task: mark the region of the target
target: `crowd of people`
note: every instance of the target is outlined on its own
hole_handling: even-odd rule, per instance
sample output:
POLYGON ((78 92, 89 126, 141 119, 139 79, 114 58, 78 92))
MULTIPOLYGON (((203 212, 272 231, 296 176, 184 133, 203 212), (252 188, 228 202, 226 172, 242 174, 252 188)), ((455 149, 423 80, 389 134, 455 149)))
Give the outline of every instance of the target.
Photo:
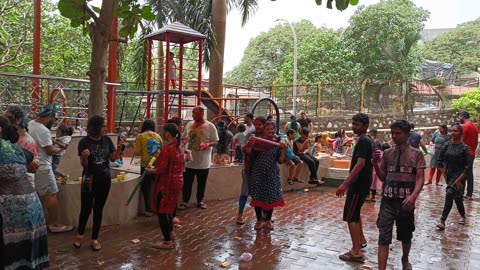
MULTIPOLYGON (((365 201, 375 201, 376 191, 381 190, 381 201, 377 224, 379 230, 378 251, 379 269, 386 269, 394 222, 397 227, 397 239, 402 242, 403 252, 402 261, 403 269, 410 269, 409 252, 415 227, 414 220, 415 205, 423 186, 432 184, 436 172, 435 184, 441 185, 441 175, 446 181, 445 205, 437 226, 440 231, 446 228, 445 222, 455 201, 461 218, 457 223, 466 224, 466 215, 463 200, 473 198, 473 161, 478 140, 478 129, 469 119, 469 113, 464 111, 459 114, 461 123, 441 124, 430 140, 434 150, 430 160, 430 172, 425 182, 426 163, 424 155, 428 150, 420 134, 413 129, 414 125, 404 120, 397 120, 390 125, 391 142, 387 143, 378 140, 378 131, 369 127, 370 120, 368 115, 360 113, 353 116, 351 126, 353 135, 350 139, 341 128, 332 140, 322 134, 313 134, 313 122, 302 112, 298 120, 293 116, 284 128, 284 135, 277 134, 275 125, 271 118, 248 113, 234 136, 220 120, 217 126, 204 118, 205 112, 200 105, 192 110, 193 120, 183 126, 183 120, 177 117, 169 119, 157 135, 154 121, 145 119, 136 138, 135 153, 140 156, 141 178, 141 189, 144 200, 145 216, 157 215, 160 229, 164 239, 152 246, 159 249, 174 249, 175 242, 174 224, 179 222, 177 211, 191 207, 190 200, 195 178, 197 182, 195 207, 206 210, 205 194, 209 171, 215 160, 213 152, 222 159, 228 158, 230 150, 235 153, 235 161, 242 165, 241 186, 236 223, 241 225, 246 223, 244 212, 249 195, 256 215, 255 230, 274 230, 273 209, 286 205, 283 194, 280 164, 286 163, 288 174, 286 183, 303 182, 299 175, 304 165, 309 169, 308 184, 319 185, 325 184, 318 176, 319 159, 317 153, 327 153, 339 157, 351 156, 349 175, 335 192, 338 197, 346 196, 342 219, 347 223, 353 247, 338 257, 343 261, 364 262, 363 249, 368 246, 363 231, 361 209, 365 201)), ((54 140, 50 131, 58 109, 53 105, 46 105, 29 124, 25 113, 17 106, 9 107, 0 120, 0 229, 2 233, 0 244, 0 269, 41 269, 49 266, 47 231, 58 233, 74 230, 72 226, 59 223, 58 181, 69 177, 57 169, 72 137, 72 129, 67 126, 59 126, 54 140)), ((79 220, 73 246, 80 249, 84 240, 86 224, 93 210, 93 223, 90 246, 95 252, 102 249, 99 238, 103 209, 107 201, 111 185, 110 163, 118 159, 124 144, 124 137, 120 137, 116 145, 105 132, 105 119, 101 116, 91 116, 87 124, 87 135, 79 141, 77 152, 82 170, 82 180, 79 190, 81 196, 79 220)))

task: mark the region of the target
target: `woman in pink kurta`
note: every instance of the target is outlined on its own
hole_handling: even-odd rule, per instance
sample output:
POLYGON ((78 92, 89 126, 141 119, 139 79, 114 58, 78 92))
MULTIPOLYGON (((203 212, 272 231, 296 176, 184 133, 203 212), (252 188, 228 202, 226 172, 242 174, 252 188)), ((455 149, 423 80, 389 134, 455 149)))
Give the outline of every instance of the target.
POLYGON ((174 238, 173 229, 173 214, 180 196, 183 186, 184 154, 180 147, 180 142, 181 136, 176 124, 170 123, 163 126, 162 134, 165 144, 153 168, 147 168, 148 172, 155 174, 155 180, 153 185, 151 205, 153 211, 157 213, 162 233, 164 237, 164 241, 154 244, 154 248, 165 249, 169 249, 173 248, 173 242, 174 238))

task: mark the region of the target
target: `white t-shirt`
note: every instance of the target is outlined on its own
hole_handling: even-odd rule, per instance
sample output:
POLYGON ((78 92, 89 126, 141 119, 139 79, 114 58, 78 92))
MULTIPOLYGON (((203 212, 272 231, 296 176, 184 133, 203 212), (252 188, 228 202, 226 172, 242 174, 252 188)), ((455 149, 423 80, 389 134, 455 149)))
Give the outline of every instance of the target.
POLYGON ((249 126, 246 124, 245 123, 246 131, 245 129, 245 134, 254 133, 255 131, 255 125, 254 127, 253 122, 251 126, 249 126))
MULTIPOLYGON (((56 139, 62 143, 68 145, 70 142, 72 138, 71 136, 65 135, 67 136, 63 136, 56 138, 56 139)), ((63 150, 56 155, 60 156, 63 156, 65 154, 65 150, 63 150)))
POLYGON ((208 147, 208 148, 204 150, 200 150, 200 145, 203 141, 205 143, 218 142, 219 138, 215 125, 208 121, 201 125, 202 126, 195 127, 195 121, 192 121, 187 124, 185 128, 184 135, 189 136, 188 149, 192 151, 193 160, 185 164, 185 168, 198 169, 206 169, 210 168, 211 164, 212 147, 208 147))
POLYGON ((46 126, 41 123, 34 121, 30 121, 28 125, 29 135, 33 138, 36 143, 38 147, 39 155, 38 157, 39 161, 39 170, 47 170, 52 169, 52 156, 47 154, 44 148, 49 145, 53 145, 51 133, 46 126))

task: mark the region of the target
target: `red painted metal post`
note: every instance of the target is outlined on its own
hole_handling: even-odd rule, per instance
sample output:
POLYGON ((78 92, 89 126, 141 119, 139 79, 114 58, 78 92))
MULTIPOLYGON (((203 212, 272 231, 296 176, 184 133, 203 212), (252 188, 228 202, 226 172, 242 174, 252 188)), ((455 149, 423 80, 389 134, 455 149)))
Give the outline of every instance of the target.
POLYGON ((165 86, 164 107, 164 116, 163 118, 165 125, 167 121, 169 114, 169 97, 170 77, 170 33, 166 32, 166 47, 165 60, 166 58, 165 65, 165 86))
MULTIPOLYGON (((180 44, 179 53, 179 77, 178 75, 179 80, 178 84, 179 88, 177 89, 182 90, 183 90, 183 60, 184 48, 184 44, 180 44)), ((181 117, 182 105, 183 94, 179 94, 178 102, 178 106, 177 110, 178 112, 178 117, 181 117)))
MULTIPOLYGON (((108 81, 113 83, 117 83, 117 64, 118 42, 117 43, 118 35, 118 18, 114 16, 112 26, 112 40, 109 44, 109 52, 108 75, 108 81)), ((115 131, 115 126, 116 104, 116 87, 110 84, 107 88, 107 131, 111 133, 115 131)))
POLYGON ((146 84, 147 89, 147 93, 146 110, 146 118, 150 118, 151 101, 150 100, 151 83, 152 75, 152 67, 151 69, 152 63, 152 39, 148 39, 147 42, 147 86, 146 84))
POLYGON ((200 40, 199 43, 199 51, 198 70, 197 93, 197 105, 200 105, 201 101, 202 85, 202 64, 203 44, 203 40, 200 40))
MULTIPOLYGON (((40 62, 41 28, 41 0, 35 0, 34 15, 34 23, 33 46, 33 75, 40 75, 41 70, 40 69, 40 62)), ((40 104, 40 79, 34 78, 32 84, 33 91, 32 94, 32 105, 31 110, 34 115, 39 111, 38 105, 40 104)))

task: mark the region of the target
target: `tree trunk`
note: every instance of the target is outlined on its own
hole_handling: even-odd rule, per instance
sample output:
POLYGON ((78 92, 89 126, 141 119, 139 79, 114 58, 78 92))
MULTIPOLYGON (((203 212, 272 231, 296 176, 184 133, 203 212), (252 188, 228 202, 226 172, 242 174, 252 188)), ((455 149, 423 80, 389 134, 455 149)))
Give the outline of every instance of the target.
POLYGON ((100 14, 98 21, 90 26, 90 36, 92 40, 92 57, 90 67, 88 74, 90 78, 90 91, 88 109, 88 116, 90 117, 94 115, 103 115, 104 99, 104 86, 106 78, 106 62, 109 40, 111 35, 113 16, 115 1, 103 1, 100 14))
MULTIPOLYGON (((213 97, 223 98, 223 66, 224 52, 226 25, 226 17, 227 11, 226 0, 212 0, 212 26, 216 36, 217 43, 213 52, 211 56, 211 63, 209 73, 209 90, 213 97)), ((214 112, 215 115, 219 112, 214 112)))

